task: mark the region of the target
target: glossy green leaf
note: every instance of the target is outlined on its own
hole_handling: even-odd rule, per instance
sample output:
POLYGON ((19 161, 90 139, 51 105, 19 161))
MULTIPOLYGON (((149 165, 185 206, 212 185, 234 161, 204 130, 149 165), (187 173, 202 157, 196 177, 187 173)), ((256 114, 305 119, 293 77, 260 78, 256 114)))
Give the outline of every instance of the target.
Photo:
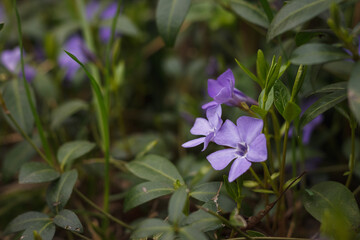
POLYGON ((78 232, 83 232, 83 227, 79 219, 75 213, 69 210, 65 209, 63 209, 55 216, 53 220, 56 225, 67 230, 78 232))
POLYGON ((181 238, 181 239, 188 240, 207 240, 208 238, 204 233, 197 229, 191 226, 187 226, 179 229, 179 234, 181 238))
MULTIPOLYGON (((23 81, 19 79, 8 81, 8 82, 4 84, 3 94, 3 98, 5 102, 7 108, 21 128, 26 134, 31 135, 33 129, 34 123, 34 118, 31 111, 30 105, 28 101, 23 81)), ((8 117, 4 114, 6 119, 11 126, 17 131, 19 130, 12 123, 8 117)), ((29 86, 31 91, 32 100, 35 102, 33 91, 31 90, 31 86, 29 86)))
POLYGON ((312 191, 312 195, 311 195, 304 191, 303 197, 303 201, 305 209, 315 218, 322 223, 325 211, 330 211, 330 214, 339 210, 337 209, 341 209, 341 211, 349 222, 353 227, 358 227, 360 224, 360 215, 359 208, 352 192, 348 188, 341 184, 337 182, 328 181, 317 184, 308 191, 312 191))
POLYGON ((278 110, 281 115, 283 115, 285 108, 290 99, 290 92, 289 90, 282 81, 279 80, 275 82, 274 89, 274 103, 277 110, 278 110))
POLYGON ((142 204, 159 197, 170 194, 174 191, 174 188, 170 185, 166 183, 162 182, 146 182, 138 185, 137 185, 131 189, 129 191, 126 195, 124 203, 124 211, 127 211, 137 206, 142 204))
POLYGON ((40 212, 31 211, 22 214, 13 219, 7 226, 4 232, 7 234, 17 232, 24 230, 28 228, 34 228, 39 226, 43 226, 51 220, 48 215, 45 214, 40 212))
POLYGON ((350 107, 356 118, 359 123, 360 121, 360 62, 358 62, 353 69, 349 82, 348 90, 347 93, 350 107))
POLYGON ((168 231, 172 231, 172 226, 163 220, 154 218, 152 219, 147 219, 143 221, 137 226, 135 231, 131 234, 131 239, 137 238, 142 238, 151 237, 156 234, 159 233, 167 232, 168 231))
POLYGON ((294 120, 300 115, 301 111, 301 109, 296 103, 292 102, 288 102, 286 105, 285 109, 282 115, 286 121, 290 122, 294 120))
POLYGON ((319 115, 338 104, 346 99, 346 91, 340 90, 342 91, 337 91, 330 94, 324 96, 318 100, 306 110, 300 119, 300 127, 304 126, 315 118, 319 115))
POLYGON ((320 43, 308 43, 310 44, 305 44, 295 49, 291 56, 291 60, 290 61, 294 64, 302 64, 306 65, 319 64, 334 61, 345 59, 349 59, 350 57, 343 49, 331 45, 320 43))
POLYGON ((273 20, 270 25, 267 36, 267 39, 270 40, 279 35, 313 18, 329 8, 332 3, 338 3, 343 0, 297 0, 295 1, 290 1, 283 7, 280 10, 275 16, 273 20))
POLYGON ((158 30, 165 43, 169 46, 173 46, 175 43, 177 35, 183 22, 190 7, 191 0, 159 0, 156 11, 156 22, 158 30))
POLYGON ((174 223, 174 222, 178 222, 180 218, 182 215, 183 210, 187 200, 187 190, 186 186, 181 186, 183 187, 178 188, 171 197, 169 203, 168 210, 169 216, 169 220, 174 223))
POLYGON ((74 168, 73 170, 65 172, 61 175, 60 179, 57 180, 51 183, 46 192, 46 200, 48 205, 52 212, 57 213, 62 210, 68 201, 70 197, 77 179, 78 175, 77 171, 74 168))
POLYGON ((245 20, 251 23, 258 25, 262 27, 267 28, 269 27, 269 23, 267 19, 266 15, 262 10, 262 9, 255 5, 243 0, 231 0, 230 2, 230 6, 233 11, 240 17, 245 20))
POLYGON ((52 240, 55 234, 55 232, 56 228, 51 219, 50 219, 42 225, 36 226, 31 227, 26 229, 23 233, 20 238, 22 240, 47 240, 52 240), (36 237, 38 238, 35 238, 35 234, 36 232, 36 237))
POLYGON ((215 197, 218 192, 220 188, 220 182, 207 182, 209 183, 205 183, 194 186, 194 187, 190 193, 190 196, 198 200, 205 202, 209 201, 215 197))
POLYGON ((62 145, 59 149, 57 153, 57 158, 61 168, 62 170, 67 164, 67 166, 71 166, 74 160, 84 155, 92 150, 95 146, 95 144, 88 141, 71 141, 73 142, 68 142, 62 145))
POLYGON ((35 183, 48 182, 57 179, 60 175, 60 173, 56 171, 51 167, 47 164, 39 162, 30 162, 22 165, 19 175, 19 183, 23 184, 26 183, 35 183))
POLYGON ((127 164, 127 167, 132 173, 140 178, 145 179, 150 181, 161 182, 165 182, 173 184, 178 180, 183 184, 184 182, 180 174, 174 165, 167 159, 160 156, 150 154, 143 157, 137 160, 131 162, 127 164))
POLYGON ((56 108, 52 113, 51 118, 51 127, 52 129, 56 129, 64 123, 64 121, 74 114, 82 110, 86 110, 88 109, 88 105, 85 101, 77 99, 76 100, 72 100, 65 103, 56 108))

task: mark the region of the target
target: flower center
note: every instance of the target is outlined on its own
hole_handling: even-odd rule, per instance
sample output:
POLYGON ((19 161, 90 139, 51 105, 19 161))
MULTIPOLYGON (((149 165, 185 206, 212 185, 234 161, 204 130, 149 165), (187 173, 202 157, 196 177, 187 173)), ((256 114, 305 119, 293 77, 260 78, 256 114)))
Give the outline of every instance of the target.
POLYGON ((242 142, 240 143, 238 143, 236 154, 241 157, 245 157, 248 151, 248 145, 246 143, 242 142))

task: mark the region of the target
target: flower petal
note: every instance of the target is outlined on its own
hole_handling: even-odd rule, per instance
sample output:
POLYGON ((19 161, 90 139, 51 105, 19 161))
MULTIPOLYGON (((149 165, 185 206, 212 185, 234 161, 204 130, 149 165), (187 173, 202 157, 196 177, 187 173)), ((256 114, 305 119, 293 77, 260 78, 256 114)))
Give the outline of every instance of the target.
POLYGON ((206 110, 207 109, 211 107, 215 107, 219 105, 221 105, 215 101, 211 101, 211 102, 206 103, 202 105, 202 109, 206 110))
POLYGON ((190 131, 192 135, 205 135, 205 136, 209 134, 212 130, 210 126, 208 121, 206 119, 202 118, 196 118, 195 122, 193 126, 190 131))
POLYGON ((225 168, 236 156, 235 154, 236 150, 234 149, 224 149, 215 152, 207 156, 207 159, 215 170, 221 170, 225 168))
POLYGON ((204 146, 202 150, 203 151, 207 148, 208 144, 212 141, 214 137, 214 133, 212 131, 210 134, 206 136, 204 142, 204 146))
POLYGON ((221 104, 225 103, 229 101, 231 101, 232 97, 232 89, 229 87, 223 87, 217 94, 217 95, 213 97, 216 102, 221 104))
POLYGON ((214 138, 214 141, 216 144, 231 147, 236 148, 238 143, 240 142, 240 138, 238 134, 237 128, 235 124, 229 120, 226 120, 225 122, 220 129, 216 134, 214 138))
POLYGON ((243 116, 238 118, 237 122, 237 126, 240 138, 249 145, 259 134, 261 134, 263 127, 263 120, 246 116, 243 116))
POLYGON ((228 179, 230 183, 231 182, 232 182, 249 169, 251 165, 251 162, 248 161, 244 158, 240 158, 239 156, 233 163, 230 170, 228 179))
POLYGON ((234 89, 235 83, 235 79, 233 74, 231 70, 232 69, 227 69, 225 72, 220 75, 217 79, 218 83, 224 87, 226 87, 230 89, 234 89))
POLYGON ((183 145, 182 143, 182 147, 187 148, 194 147, 201 144, 202 143, 204 143, 205 137, 201 137, 201 138, 194 139, 184 143, 183 145))
POLYGON ((259 134, 249 145, 249 149, 247 154, 246 157, 249 161, 254 162, 261 162, 266 160, 267 158, 267 153, 266 138, 264 134, 259 134))
POLYGON ((206 112, 207 117, 209 121, 210 126, 213 128, 220 128, 220 127, 222 123, 221 115, 222 113, 221 105, 216 105, 216 106, 208 108, 206 112))
POLYGON ((219 82, 213 79, 208 79, 208 92, 209 96, 213 98, 220 92, 223 87, 223 86, 219 84, 219 82))

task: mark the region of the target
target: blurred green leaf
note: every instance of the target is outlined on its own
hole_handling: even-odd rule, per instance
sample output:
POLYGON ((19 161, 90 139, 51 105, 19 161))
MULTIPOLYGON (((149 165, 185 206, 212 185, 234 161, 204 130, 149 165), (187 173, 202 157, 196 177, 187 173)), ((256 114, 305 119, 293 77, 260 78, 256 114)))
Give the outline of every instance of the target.
MULTIPOLYGON (((136 36, 140 34, 140 32, 136 25, 126 16, 124 15, 120 15, 117 20, 116 29, 117 32, 119 32, 124 35, 131 36, 136 36)), ((110 27, 112 27, 111 26, 113 19, 111 18, 104 20, 104 25, 110 27)))
POLYGON ((310 195, 305 191, 302 197, 305 209, 315 218, 321 222, 325 221, 324 216, 325 211, 329 211, 330 214, 334 214, 340 209, 346 219, 352 226, 356 228, 360 225, 360 215, 359 208, 352 192, 348 188, 341 184, 337 182, 327 181, 328 182, 323 182, 314 186, 309 190, 314 194, 310 195))
POLYGON ((129 190, 126 195, 124 202, 124 210, 125 212, 137 206, 164 195, 168 195, 174 191, 174 188, 170 185, 166 183, 162 182, 146 182, 138 185, 137 185, 129 190))
POLYGON ((355 237, 356 234, 350 223, 346 217, 340 206, 339 206, 334 209, 325 209, 324 214, 323 212, 322 223, 320 228, 321 234, 330 237, 330 239, 334 239, 349 240, 360 239, 355 237))
POLYGON ((207 240, 208 238, 204 233, 197 229, 191 226, 187 226, 179 229, 179 233, 180 237, 183 237, 180 239, 193 240, 207 240))
POLYGON ((289 30, 293 29, 297 26, 313 18, 329 8, 331 3, 339 3, 343 0, 297 0, 295 1, 290 1, 283 7, 280 10, 275 16, 273 20, 270 25, 267 36, 267 39, 270 40, 279 35, 289 30))
POLYGON ((358 62, 353 69, 349 81, 348 89, 347 93, 350 107, 356 118, 359 123, 360 121, 360 62, 358 62))
POLYGON ((247 222, 246 221, 239 213, 239 212, 238 208, 236 208, 231 212, 230 217, 230 219, 229 219, 232 226, 241 227, 245 227, 247 226, 247 222))
POLYGON ((131 238, 132 239, 137 238, 144 238, 151 237, 156 234, 159 233, 170 231, 172 231, 172 226, 171 226, 166 222, 163 220, 154 218, 152 219, 147 219, 143 221, 137 226, 136 230, 132 233, 131 238))
POLYGON ((51 219, 46 214, 39 212, 31 211, 22 214, 13 219, 7 226, 4 232, 6 234, 18 232, 29 228, 35 228, 37 227, 46 225, 50 220, 51 223, 51 219))
POLYGON ((158 30, 165 43, 170 47, 174 45, 176 40, 176 37, 185 18, 191 4, 191 0, 159 0, 156 11, 156 21, 158 30))
POLYGON ((251 230, 247 230, 246 233, 251 237, 266 237, 263 233, 251 230))
POLYGON ((51 167, 47 164, 39 162, 30 162, 22 165, 20 170, 19 177, 19 183, 23 184, 26 183, 35 183, 48 182, 57 179, 60 175, 60 173, 56 171, 51 167))
MULTIPOLYGON (((31 111, 30 105, 28 101, 23 81, 19 79, 15 79, 5 83, 3 91, 3 98, 5 102, 7 108, 21 128, 26 134, 31 135, 33 129, 34 123, 34 118, 31 111)), ((4 114, 6 119, 11 126, 17 131, 19 130, 15 127, 12 123, 8 117, 4 114)), ((33 92, 30 85, 29 87, 31 91, 32 100, 35 105, 35 100, 33 92)))
POLYGON ((219 190, 221 182, 209 182, 207 183, 205 183, 194 186, 190 193, 190 196, 198 200, 205 202, 209 201, 215 197, 219 190))
POLYGON ((262 10, 262 8, 260 8, 255 5, 243 0, 231 0, 230 2, 230 6, 235 13, 240 17, 249 22, 260 26, 265 28, 269 28, 269 23, 267 19, 266 15, 262 10))
POLYGON ((70 167, 71 166, 73 161, 91 151, 95 146, 95 144, 88 141, 72 141, 64 144, 60 147, 57 153, 57 158, 61 168, 62 170, 66 166, 70 167))
POLYGON ((340 90, 324 96, 318 100, 306 110, 300 119, 300 125, 299 123, 300 129, 319 115, 338 104, 346 99, 346 91, 340 90))
POLYGON ((345 51, 338 47, 335 47, 331 45, 319 43, 310 43, 301 46, 294 50, 291 57, 290 61, 294 64, 303 64, 307 65, 318 64, 334 61, 345 59, 349 59, 350 57, 345 51))
POLYGON ((279 80, 275 82, 274 89, 274 103, 276 108, 283 117, 283 115, 284 111, 286 106, 290 99, 290 92, 289 90, 282 81, 279 80))
POLYGON ((167 182, 165 183, 174 184, 178 179, 182 185, 184 182, 180 174, 174 165, 167 159, 160 156, 150 154, 143 157, 137 160, 131 162, 127 164, 127 167, 132 173, 140 178, 152 181, 167 182))
POLYGON ((75 100, 71 100, 61 105, 52 112, 51 119, 51 129, 55 129, 62 125, 61 124, 71 116, 76 113, 82 110, 86 110, 88 109, 88 105, 85 101, 77 99, 75 100))
POLYGON ((83 227, 79 219, 75 213, 69 210, 65 209, 63 209, 55 216, 53 220, 56 225, 67 230, 78 232, 83 232, 83 227))
POLYGON ((222 225, 221 221, 216 217, 208 213, 203 210, 198 210, 192 213, 185 219, 184 224, 189 225, 194 228, 198 229, 200 231, 205 232, 213 230, 215 230, 221 227, 222 225))
POLYGON ((274 191, 273 190, 263 189, 252 189, 253 192, 261 193, 268 194, 274 194, 274 191))
POLYGON ((62 210, 68 201, 70 197, 77 179, 78 175, 77 171, 74 168, 73 170, 65 172, 61 175, 60 179, 57 180, 51 183, 46 192, 46 200, 48 205, 52 212, 57 213, 62 210))
POLYGON ((42 225, 31 227, 26 229, 23 233, 20 238, 22 240, 39 240, 37 239, 46 240, 52 240, 54 236, 56 228, 51 219, 48 220, 50 221, 48 221, 42 225))
POLYGON ((292 121, 300 115, 301 111, 301 109, 296 103, 292 102, 288 102, 286 105, 285 109, 283 113, 283 116, 286 121, 290 122, 292 121))
POLYGON ((3 28, 4 26, 4 23, 0 23, 0 32, 3 28))
POLYGON ((337 91, 347 91, 348 87, 348 82, 337 82, 339 83, 335 83, 327 85, 319 89, 314 91, 307 95, 307 97, 311 95, 323 93, 331 93, 337 91))
POLYGON ((259 115, 262 119, 267 115, 267 111, 263 109, 256 105, 252 105, 251 108, 251 110, 259 115))
POLYGON ((188 195, 186 186, 181 186, 183 187, 178 188, 171 197, 170 199, 168 208, 169 220, 174 223, 177 222, 179 222, 180 219, 183 214, 183 212, 186 202, 188 198, 187 197, 188 195))

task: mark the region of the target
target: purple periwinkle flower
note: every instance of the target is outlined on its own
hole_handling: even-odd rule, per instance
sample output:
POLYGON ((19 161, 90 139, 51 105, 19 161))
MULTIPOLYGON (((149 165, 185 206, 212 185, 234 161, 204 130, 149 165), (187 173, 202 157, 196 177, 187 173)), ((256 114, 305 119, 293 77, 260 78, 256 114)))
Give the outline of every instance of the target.
POLYGON ((242 116, 237 119, 237 125, 227 119, 215 136, 214 141, 216 144, 225 146, 230 148, 217 151, 207 156, 207 159, 215 170, 222 170, 233 161, 229 174, 229 182, 233 181, 249 169, 253 161, 254 162, 264 162, 267 158, 267 154, 266 139, 265 135, 261 133, 263 128, 263 120, 246 116, 242 116))
POLYGON ((208 92, 209 96, 213 98, 214 101, 207 103, 202 106, 203 109, 207 109, 208 107, 213 106, 219 104, 225 104, 229 106, 241 106, 241 103, 245 103, 248 105, 256 105, 257 103, 256 101, 249 97, 239 90, 235 88, 235 78, 230 68, 222 74, 216 79, 218 80, 210 79, 208 81, 208 92))
POLYGON ((204 143, 203 152, 207 147, 209 143, 209 142, 213 141, 214 138, 221 127, 221 126, 223 122, 221 118, 222 111, 220 105, 216 105, 218 106, 211 107, 206 110, 207 119, 203 118, 196 118, 194 125, 190 130, 191 134, 196 135, 202 135, 206 137, 203 137, 199 138, 192 140, 191 140, 183 144, 182 147, 188 148, 190 147, 194 147, 202 143, 204 143))
MULTIPOLYGON (((20 70, 21 52, 19 47, 17 47, 11 50, 4 50, 1 54, 0 58, 1 62, 8 70, 10 72, 14 74, 18 74, 20 78, 21 76, 22 78, 22 71, 20 70)), ((36 74, 36 70, 32 67, 28 65, 25 65, 24 68, 25 72, 25 76, 28 82, 31 82, 34 78, 36 74)))

